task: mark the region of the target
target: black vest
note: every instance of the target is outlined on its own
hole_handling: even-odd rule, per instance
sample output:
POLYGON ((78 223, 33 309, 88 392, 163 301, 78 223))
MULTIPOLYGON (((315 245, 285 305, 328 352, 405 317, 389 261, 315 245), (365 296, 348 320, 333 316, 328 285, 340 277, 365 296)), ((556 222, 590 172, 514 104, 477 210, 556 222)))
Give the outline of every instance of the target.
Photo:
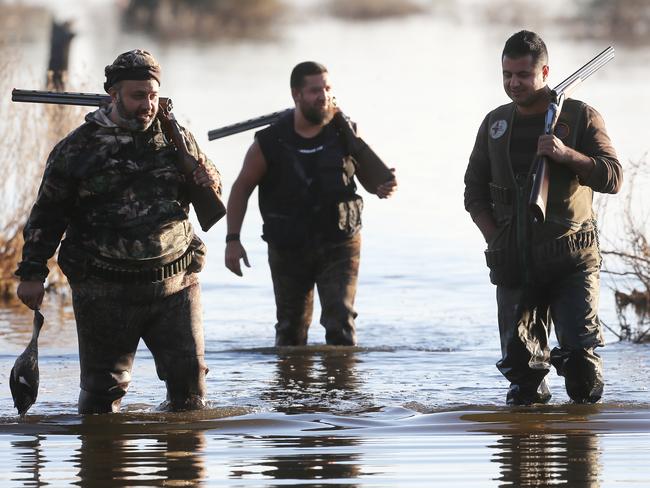
POLYGON ((309 245, 319 241, 334 241, 346 239, 357 233, 361 227, 362 199, 356 193, 356 185, 354 180, 355 166, 334 123, 328 123, 316 137, 308 139, 303 138, 296 133, 293 126, 294 114, 292 110, 270 126, 256 133, 256 139, 267 162, 267 171, 259 186, 259 204, 264 223, 263 238, 268 242, 278 246, 295 247, 309 245))

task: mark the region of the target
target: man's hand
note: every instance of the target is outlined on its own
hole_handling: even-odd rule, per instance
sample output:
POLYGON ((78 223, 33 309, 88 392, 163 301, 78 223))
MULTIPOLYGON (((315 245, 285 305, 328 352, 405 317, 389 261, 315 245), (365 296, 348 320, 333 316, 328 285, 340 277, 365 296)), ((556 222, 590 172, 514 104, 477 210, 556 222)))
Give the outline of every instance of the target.
POLYGON ((566 164, 573 160, 573 151, 569 148, 558 138, 555 135, 550 134, 546 135, 539 136, 538 143, 537 154, 541 156, 546 156, 557 163, 566 164))
POLYGON ((237 241, 231 241, 226 244, 225 257, 225 265, 230 271, 239 276, 243 276, 241 268, 240 260, 242 260, 246 266, 250 268, 246 252, 240 241, 236 240, 237 241))
POLYGON ((198 186, 207 187, 219 188, 221 183, 219 175, 215 167, 211 164, 206 163, 205 157, 201 154, 199 157, 197 166, 192 173, 194 181, 198 186))
POLYGON ((44 296, 44 286, 42 282, 38 281, 21 281, 17 289, 17 297, 27 306, 33 310, 39 309, 42 303, 44 296))
MULTIPOLYGON (((378 186, 376 193, 378 197, 383 199, 391 197, 397 189, 398 185, 396 177, 394 175, 394 178, 378 186)), ((391 168, 391 173, 395 174, 395 168, 391 168)))
POLYGON ((569 168, 580 177, 581 181, 587 181, 595 166, 595 161, 591 158, 567 146, 558 138, 554 135, 541 135, 538 140, 538 146, 537 153, 538 155, 547 157, 556 163, 564 165, 569 168))

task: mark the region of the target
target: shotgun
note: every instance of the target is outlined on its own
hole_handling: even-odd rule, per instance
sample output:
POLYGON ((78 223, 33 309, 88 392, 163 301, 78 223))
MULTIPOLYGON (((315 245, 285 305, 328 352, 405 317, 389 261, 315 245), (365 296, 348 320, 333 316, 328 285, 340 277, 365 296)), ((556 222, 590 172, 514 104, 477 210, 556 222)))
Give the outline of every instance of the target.
MULTIPOLYGON (((544 132, 545 136, 554 133, 555 126, 560 115, 564 101, 581 83, 611 60, 614 56, 614 48, 609 46, 551 90, 551 101, 546 113, 544 132)), ((529 201, 529 206, 534 222, 543 223, 545 218, 549 184, 549 166, 547 156, 538 156, 534 164, 533 183, 529 201)))
MULTIPOLYGON (((175 146, 177 153, 177 160, 176 165, 179 171, 185 175, 188 186, 190 200, 194 207, 201 228, 206 232, 219 220, 225 215, 226 209, 221 199, 220 190, 210 187, 204 187, 194 184, 192 174, 198 163, 187 147, 187 142, 180 126, 171 111, 173 107, 172 99, 161 97, 159 101, 159 109, 157 115, 166 138, 175 146)), ((111 101, 111 97, 107 95, 87 93, 64 92, 12 89, 12 102, 24 102, 88 106, 99 106, 108 105, 111 101)))
MULTIPOLYGON (((359 181, 369 193, 376 194, 378 186, 395 178, 393 173, 363 139, 357 136, 354 128, 342 112, 337 111, 334 117, 334 122, 339 130, 349 153, 356 162, 356 174, 359 181)), ((208 131, 208 139, 213 140, 271 124, 290 113, 292 109, 287 109, 264 115, 208 131)))

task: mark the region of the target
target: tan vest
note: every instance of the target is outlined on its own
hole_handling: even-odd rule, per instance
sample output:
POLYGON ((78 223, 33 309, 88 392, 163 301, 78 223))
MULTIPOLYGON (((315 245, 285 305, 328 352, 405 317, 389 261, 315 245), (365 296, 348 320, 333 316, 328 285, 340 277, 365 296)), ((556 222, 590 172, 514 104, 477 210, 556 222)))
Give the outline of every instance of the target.
MULTIPOLYGON (((511 219, 514 205, 520 205, 522 209, 527 206, 532 178, 530 173, 523 191, 517 196, 518 188, 512 168, 509 149, 516 104, 510 103, 499 107, 490 113, 488 124, 488 152, 491 163, 492 181, 490 185, 496 221, 501 224, 511 219)), ((578 176, 565 166, 556 164, 551 161, 549 165, 549 188, 546 221, 558 224, 572 231, 577 231, 586 220, 593 218, 592 202, 594 193, 591 188, 580 184, 578 176)), ((575 149, 584 131, 585 104, 581 101, 569 99, 564 102, 555 132, 565 145, 575 149)))

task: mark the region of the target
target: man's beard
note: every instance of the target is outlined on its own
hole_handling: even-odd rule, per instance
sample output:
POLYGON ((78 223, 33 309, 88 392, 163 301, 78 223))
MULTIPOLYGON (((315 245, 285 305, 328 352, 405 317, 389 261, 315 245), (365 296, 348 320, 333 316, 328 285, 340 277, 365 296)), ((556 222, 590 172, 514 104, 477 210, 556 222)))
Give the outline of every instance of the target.
POLYGON ((139 120, 138 115, 150 113, 146 110, 142 110, 134 112, 127 111, 119 94, 116 98, 115 107, 117 111, 118 125, 128 130, 135 131, 145 131, 151 126, 155 118, 155 113, 150 117, 148 121, 139 120))
POLYGON ((302 113, 306 120, 315 125, 321 125, 325 122, 328 122, 331 118, 333 114, 331 108, 327 106, 321 108, 312 106, 306 106, 301 104, 300 109, 302 113))

